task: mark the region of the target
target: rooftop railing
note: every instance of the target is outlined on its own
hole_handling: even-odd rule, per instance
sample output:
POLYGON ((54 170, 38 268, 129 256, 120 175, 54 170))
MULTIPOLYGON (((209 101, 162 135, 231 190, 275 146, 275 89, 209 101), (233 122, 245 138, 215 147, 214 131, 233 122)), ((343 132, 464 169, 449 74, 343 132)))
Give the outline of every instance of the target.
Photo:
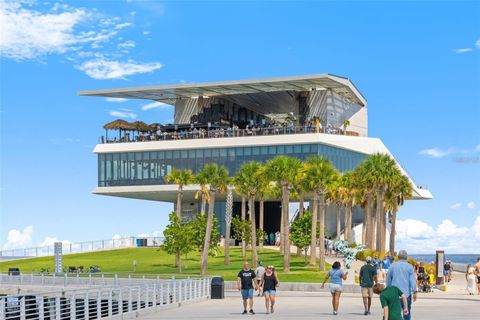
POLYGON ((261 136, 284 135, 292 134, 315 133, 354 136, 359 136, 359 131, 362 131, 362 128, 356 128, 353 126, 354 131, 345 130, 328 126, 326 127, 299 126, 271 126, 267 127, 255 127, 243 129, 235 128, 195 129, 197 128, 170 132, 158 130, 158 131, 146 134, 140 134, 131 138, 129 133, 120 138, 108 139, 104 136, 99 137, 99 144, 110 143, 135 142, 158 141, 185 140, 190 139, 220 138, 239 137, 261 136))

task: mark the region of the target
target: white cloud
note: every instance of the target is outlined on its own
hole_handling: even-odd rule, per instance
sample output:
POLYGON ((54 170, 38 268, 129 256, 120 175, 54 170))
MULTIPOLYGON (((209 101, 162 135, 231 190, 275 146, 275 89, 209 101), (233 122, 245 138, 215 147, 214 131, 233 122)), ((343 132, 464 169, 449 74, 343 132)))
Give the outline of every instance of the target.
POLYGON ((123 28, 132 26, 132 24, 127 22, 124 23, 116 24, 114 28, 118 30, 119 29, 123 29, 123 28))
POLYGON ((476 207, 476 203, 472 201, 468 203, 467 202, 467 207, 470 209, 475 209, 476 207))
POLYGON ((60 242, 64 245, 68 245, 72 243, 71 242, 67 240, 59 240, 55 237, 51 237, 47 236, 42 242, 37 245, 40 247, 49 246, 53 246, 55 242, 60 242))
POLYGON ((473 49, 471 48, 459 48, 461 49, 456 49, 455 52, 456 53, 458 54, 465 53, 473 51, 473 49))
POLYGON ((102 29, 99 31, 88 30, 82 31, 78 30, 80 26, 94 24, 96 19, 96 14, 85 9, 72 8, 66 5, 60 6, 55 6, 47 12, 41 12, 33 9, 20 3, 2 1, 0 4, 0 24, 2 27, 2 35, 0 38, 0 55, 17 60, 22 60, 37 59, 49 54, 63 54, 69 51, 75 51, 80 46, 87 43, 91 44, 101 42, 107 41, 118 33, 114 31, 107 29, 102 29))
POLYGON ((443 220, 436 228, 423 221, 413 219, 399 220, 397 226, 396 246, 397 250, 405 249, 410 253, 433 253, 437 250, 445 250, 447 254, 462 253, 478 253, 480 237, 480 216, 477 216, 471 227, 460 227, 448 219, 443 220))
POLYGON ((145 111, 147 110, 156 109, 172 108, 174 106, 167 104, 166 104, 162 102, 153 102, 142 106, 141 109, 145 111))
POLYGON ((419 152, 419 154, 435 158, 441 158, 446 156, 452 152, 449 148, 449 150, 442 150, 438 148, 432 148, 428 149, 424 149, 419 152))
POLYGON ((4 244, 3 249, 8 249, 25 248, 31 246, 32 242, 33 227, 34 226, 30 225, 26 227, 22 231, 15 229, 11 229, 7 234, 7 242, 4 244))
POLYGON ((113 98, 110 97, 106 98, 107 103, 108 102, 121 103, 126 101, 129 99, 121 98, 113 98))
POLYGON ((76 67, 85 72, 89 76, 95 79, 125 79, 126 76, 142 73, 149 73, 161 68, 163 66, 159 63, 144 63, 146 64, 138 63, 133 60, 128 60, 127 62, 123 62, 101 58, 87 61, 76 67))
POLYGON ((475 43, 475 47, 478 49, 480 49, 480 39, 477 39, 475 43))
POLYGON ((475 148, 476 153, 477 152, 480 152, 480 144, 478 144, 475 148))
POLYGON ((119 45, 118 43, 118 48, 124 49, 133 48, 137 45, 136 44, 135 41, 129 40, 126 41, 121 43, 119 45))
POLYGON ((109 113, 112 116, 122 118, 127 118, 136 119, 137 115, 136 114, 132 112, 124 111, 111 110, 109 113))
POLYGON ((460 203, 456 203, 452 205, 451 204, 450 209, 455 210, 461 207, 462 204, 460 203))

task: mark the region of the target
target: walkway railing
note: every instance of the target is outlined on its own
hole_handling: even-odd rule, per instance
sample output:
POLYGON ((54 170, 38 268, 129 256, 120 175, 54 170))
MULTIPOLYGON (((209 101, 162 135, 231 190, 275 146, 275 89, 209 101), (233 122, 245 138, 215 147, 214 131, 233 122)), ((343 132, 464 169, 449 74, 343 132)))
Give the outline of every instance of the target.
POLYGON ((359 136, 359 133, 366 129, 354 126, 350 126, 349 128, 354 129, 352 131, 339 128, 329 127, 320 127, 318 128, 310 126, 280 126, 276 127, 262 127, 245 129, 223 128, 218 129, 218 128, 207 130, 204 129, 200 130, 191 129, 185 130, 180 130, 172 132, 162 132, 158 131, 150 134, 142 134, 134 136, 131 139, 129 133, 117 140, 117 138, 112 139, 108 139, 104 136, 99 137, 99 143, 103 144, 106 143, 133 142, 156 141, 193 139, 216 138, 239 137, 258 136, 281 135, 311 133, 319 133, 354 136, 359 136))
POLYGON ((65 289, 48 292, 8 295, 0 297, 0 320, 21 320, 32 319, 37 320, 72 319, 101 319, 114 317, 137 316, 142 313, 153 312, 172 305, 177 305, 184 302, 193 302, 202 300, 210 297, 210 278, 205 278, 193 279, 171 280, 152 281, 142 284, 123 286, 113 286, 109 287, 101 286, 84 289, 65 289))
MULTIPOLYGON (((128 248, 141 246, 156 247, 160 246, 163 242, 163 237, 123 237, 119 238, 88 241, 76 243, 63 243, 62 248, 63 254, 88 252, 115 249, 120 248, 128 248)), ((43 246, 27 248, 2 250, 0 251, 0 255, 3 259, 25 257, 54 256, 54 245, 51 246, 43 246)))

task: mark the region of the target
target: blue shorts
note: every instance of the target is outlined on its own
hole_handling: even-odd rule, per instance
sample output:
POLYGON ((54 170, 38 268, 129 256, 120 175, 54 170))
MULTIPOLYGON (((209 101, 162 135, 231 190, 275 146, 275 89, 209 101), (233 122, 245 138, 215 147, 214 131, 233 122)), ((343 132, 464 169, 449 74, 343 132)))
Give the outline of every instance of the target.
POLYGON ((253 289, 242 289, 241 291, 242 299, 245 300, 249 299, 253 299, 253 289))
POLYGON ((267 290, 263 292, 264 295, 268 295, 275 296, 276 294, 276 290, 267 290))

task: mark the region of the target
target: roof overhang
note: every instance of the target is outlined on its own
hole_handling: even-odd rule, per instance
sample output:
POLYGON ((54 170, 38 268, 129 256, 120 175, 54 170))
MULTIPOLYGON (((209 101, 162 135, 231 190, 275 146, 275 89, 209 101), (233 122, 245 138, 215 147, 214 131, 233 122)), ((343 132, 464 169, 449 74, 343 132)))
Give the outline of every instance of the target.
POLYGON ((284 91, 305 91, 330 89, 334 92, 355 103, 365 107, 366 105, 366 100, 350 79, 344 77, 328 74, 317 74, 315 75, 291 76, 287 77, 267 78, 248 80, 223 81, 219 82, 191 83, 168 85, 135 87, 99 90, 80 91, 77 95, 84 96, 94 96, 133 99, 146 99, 159 101, 171 104, 174 104, 177 99, 188 99, 202 97, 212 97, 241 94, 247 94, 284 91))

